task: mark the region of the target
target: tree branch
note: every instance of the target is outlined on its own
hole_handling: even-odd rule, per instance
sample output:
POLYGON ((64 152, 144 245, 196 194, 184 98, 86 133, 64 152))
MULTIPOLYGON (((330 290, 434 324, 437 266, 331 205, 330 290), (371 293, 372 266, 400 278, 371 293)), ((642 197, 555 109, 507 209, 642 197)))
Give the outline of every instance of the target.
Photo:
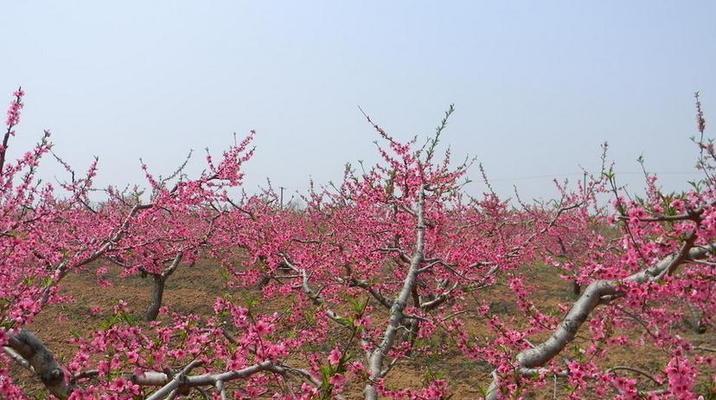
MULTIPOLYGON (((548 339, 533 348, 524 350, 517 355, 518 368, 534 368, 543 366, 563 350, 575 337, 582 324, 586 321, 593 310, 599 305, 612 300, 623 295, 619 287, 625 283, 643 283, 661 280, 664 276, 672 274, 684 261, 703 258, 716 251, 716 242, 703 246, 693 247, 696 236, 692 234, 687 238, 678 252, 664 258, 652 266, 620 280, 599 280, 590 284, 575 303, 560 324, 548 339)), ((492 383, 486 397, 487 400, 495 400, 500 398, 499 385, 499 377, 494 373, 492 383)))

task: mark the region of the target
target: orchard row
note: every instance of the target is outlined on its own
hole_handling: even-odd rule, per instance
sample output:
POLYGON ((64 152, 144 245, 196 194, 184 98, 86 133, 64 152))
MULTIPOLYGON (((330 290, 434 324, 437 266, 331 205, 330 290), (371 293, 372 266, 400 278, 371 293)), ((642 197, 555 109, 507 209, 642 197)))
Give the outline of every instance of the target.
POLYGON ((301 206, 285 206, 271 186, 256 195, 242 194, 243 167, 253 155, 253 131, 215 158, 207 153, 204 172, 190 178, 183 165, 168 177, 153 175, 145 165, 146 188, 94 187, 97 159, 82 173, 53 154, 48 132, 19 159, 5 159, 21 118, 24 92, 16 91, 8 111, 0 158, 0 338, 5 350, 0 356, 0 398, 29 399, 28 388, 41 382, 43 390, 60 399, 105 399, 240 398, 317 399, 342 398, 447 399, 455 382, 437 376, 416 387, 398 387, 390 381, 401 365, 422 356, 449 357, 456 352, 489 371, 474 391, 486 399, 505 399, 559 390, 570 398, 693 399, 714 391, 715 349, 704 345, 713 334, 716 305, 716 152, 707 139, 701 105, 697 97, 696 159, 703 178, 686 193, 662 193, 656 177, 645 172, 647 192, 638 197, 620 187, 605 154, 602 171, 572 184, 555 182, 560 196, 548 202, 502 199, 490 190, 475 199, 464 188, 474 169, 470 159, 458 164, 440 147, 452 106, 430 139, 401 142, 367 118, 378 135, 379 164, 346 168, 341 183, 313 186, 302 197, 301 206), (64 301, 58 288, 79 273, 100 273, 110 265, 124 276, 143 275, 152 281, 151 303, 141 322, 123 316, 129 311, 120 303, 115 322, 75 341, 76 355, 62 361, 27 327, 46 306, 64 301), (211 260, 227 270, 233 293, 259 289, 264 302, 289 299, 290 311, 264 314, 234 295, 216 298, 213 315, 175 314, 163 298, 165 286, 177 269, 198 268, 201 260, 211 260), (574 289, 574 297, 550 313, 535 295, 532 266, 545 265, 574 289), (656 362, 651 370, 609 363, 611 352, 626 348, 656 362), (56 188, 37 179, 39 161, 61 163, 68 179, 56 188), (520 317, 496 313, 491 306, 491 289, 505 286, 520 317), (32 371, 35 382, 18 379, 16 364, 32 371), (474 325, 481 324, 491 333, 475 335, 474 325))

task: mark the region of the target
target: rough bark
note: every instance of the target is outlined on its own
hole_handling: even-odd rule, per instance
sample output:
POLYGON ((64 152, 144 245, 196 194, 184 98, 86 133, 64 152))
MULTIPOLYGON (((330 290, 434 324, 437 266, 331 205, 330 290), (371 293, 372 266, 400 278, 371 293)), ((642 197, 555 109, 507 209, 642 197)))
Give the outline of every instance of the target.
POLYGON ((50 393, 62 400, 67 399, 71 393, 73 389, 67 373, 56 360, 54 355, 39 338, 27 330, 23 330, 18 333, 10 336, 4 349, 8 353, 25 367, 34 372, 50 393), (21 357, 21 359, 17 359, 16 355, 21 357))
POLYGON ((145 313, 145 321, 152 321, 156 319, 162 304, 165 285, 167 277, 157 274, 152 274, 152 290, 149 305, 145 313))
POLYGON ((153 280, 152 286, 152 290, 150 299, 150 303, 145 314, 145 321, 152 321, 156 319, 162 304, 165 285, 167 280, 174 272, 182 261, 183 256, 183 252, 179 251, 168 267, 161 273, 154 273, 150 274, 153 280))

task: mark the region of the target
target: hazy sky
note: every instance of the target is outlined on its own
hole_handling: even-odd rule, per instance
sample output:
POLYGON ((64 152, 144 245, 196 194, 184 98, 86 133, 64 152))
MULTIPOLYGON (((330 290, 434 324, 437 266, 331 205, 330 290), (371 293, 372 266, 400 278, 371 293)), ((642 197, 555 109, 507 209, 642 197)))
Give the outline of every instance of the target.
MULTIPOLYGON (((257 153, 247 169, 250 190, 270 176, 274 183, 293 189, 304 188, 310 175, 319 183, 340 177, 345 161, 375 160, 374 133, 357 109, 358 104, 398 138, 430 134, 448 105, 455 102, 456 111, 444 140, 458 156, 473 155, 483 162, 498 192, 510 193, 515 183, 526 196, 551 196, 550 176, 563 177, 599 165, 600 143, 608 141, 622 181, 638 185, 636 157, 643 153, 651 170, 663 172, 665 185, 676 189, 691 176, 696 152, 688 138, 696 133, 692 92, 702 90, 707 119, 716 120, 716 2, 656 1, 540 2, 420 1, 227 2, 213 1, 7 1, 0 4, 0 87, 6 105, 14 88, 21 83, 27 92, 23 123, 12 145, 15 153, 39 139, 43 127, 52 130, 55 150, 79 169, 86 167, 94 154, 100 156, 100 184, 142 182, 138 160, 141 156, 156 172, 167 172, 179 163, 189 149, 219 151, 232 141, 232 134, 257 129, 257 153)), ((63 176, 52 159, 43 164, 43 177, 63 176)), ((479 192, 485 188, 477 182, 469 190, 479 192)), ((192 165, 194 172, 201 167, 201 156, 192 165)))

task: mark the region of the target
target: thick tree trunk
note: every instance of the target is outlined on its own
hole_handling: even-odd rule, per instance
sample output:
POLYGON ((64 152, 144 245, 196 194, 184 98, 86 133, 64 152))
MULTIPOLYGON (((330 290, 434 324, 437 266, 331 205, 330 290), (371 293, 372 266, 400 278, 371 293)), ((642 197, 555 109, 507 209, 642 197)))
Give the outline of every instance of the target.
POLYGON ((5 352, 9 354, 19 363, 34 372, 39 378, 48 390, 56 397, 63 400, 68 398, 74 388, 67 378, 67 372, 56 360, 54 354, 46 347, 42 341, 29 331, 22 329, 19 333, 10 335, 7 341, 5 352))
POLYGON ((267 285, 269 284, 271 280, 271 276, 268 274, 264 274, 256 285, 257 290, 258 289, 262 289, 267 285))
POLYGON ((691 316, 685 318, 686 324, 696 333, 701 334, 705 333, 707 329, 707 325, 704 319, 704 313, 700 309, 690 304, 688 306, 691 316))
MULTIPOLYGON (((152 321, 156 319, 158 315, 160 307, 162 306, 163 295, 166 281, 175 271, 183 258, 183 251, 179 251, 174 258, 169 266, 161 273, 150 273, 153 279, 153 287, 149 306, 145 314, 145 321, 152 321)), ((195 261, 192 261, 189 267, 193 267, 195 261)))
POLYGON ((145 314, 145 321, 152 321, 156 319, 158 315, 162 303, 165 284, 167 277, 162 275, 152 274, 153 282, 152 291, 149 305, 147 310, 145 314))

